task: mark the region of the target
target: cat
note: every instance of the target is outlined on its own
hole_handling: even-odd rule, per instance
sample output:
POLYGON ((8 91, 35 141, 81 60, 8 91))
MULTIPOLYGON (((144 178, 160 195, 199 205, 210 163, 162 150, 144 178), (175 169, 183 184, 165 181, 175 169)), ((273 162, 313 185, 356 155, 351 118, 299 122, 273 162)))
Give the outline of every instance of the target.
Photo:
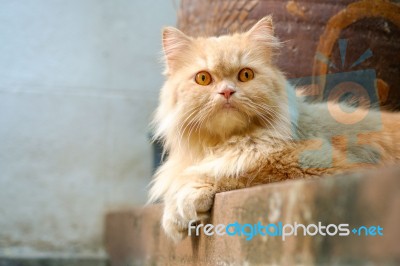
POLYGON ((154 117, 155 138, 162 141, 168 157, 156 173, 150 191, 149 201, 163 200, 164 206, 162 225, 167 235, 177 242, 186 236, 189 221, 206 218, 212 206, 215 193, 289 179, 318 177, 322 175, 342 173, 353 169, 380 166, 396 162, 400 157, 399 133, 400 121, 398 114, 366 110, 356 110, 363 121, 354 123, 354 117, 343 115, 337 103, 310 104, 299 97, 289 97, 295 90, 287 85, 287 80, 284 75, 275 65, 274 60, 281 44, 275 36, 271 17, 267 15, 246 32, 216 37, 190 37, 173 27, 164 28, 162 41, 166 64, 166 80, 160 94, 160 102, 154 117))

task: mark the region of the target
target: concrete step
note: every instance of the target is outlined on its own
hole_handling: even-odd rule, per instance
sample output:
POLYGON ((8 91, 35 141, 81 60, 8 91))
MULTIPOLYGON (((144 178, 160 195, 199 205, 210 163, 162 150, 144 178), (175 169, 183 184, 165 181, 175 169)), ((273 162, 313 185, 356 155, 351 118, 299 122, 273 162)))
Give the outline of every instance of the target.
MULTIPOLYGON (((308 180, 300 180, 277 183, 217 194, 210 220, 202 223, 221 224, 226 225, 237 222, 241 224, 256 224, 260 222, 264 225, 272 223, 279 227, 279 223, 288 224, 300 223, 305 225, 321 223, 322 226, 348 224, 349 236, 343 236, 303 235, 300 228, 297 236, 287 236, 284 241, 281 236, 257 235, 247 241, 245 235, 239 236, 208 236, 203 233, 199 236, 193 236, 176 245, 166 238, 160 226, 162 211, 162 205, 155 205, 140 209, 119 211, 108 214, 106 218, 105 233, 106 248, 113 266, 144 265, 277 265, 319 265, 323 264, 346 265, 362 265, 369 264, 400 265, 400 168, 364 172, 355 174, 308 180), (358 229, 353 234, 352 229, 358 229)), ((334 233, 334 227, 330 226, 330 232, 334 233)), ((268 227, 272 235, 273 227, 268 227)), ((291 228, 285 227, 285 233, 291 228)), ((310 234, 314 231, 310 226, 310 234)))
POLYGON ((72 258, 74 257, 66 258, 17 258, 19 257, 11 258, 0 258, 0 266, 108 266, 109 262, 108 259, 102 258, 72 258))

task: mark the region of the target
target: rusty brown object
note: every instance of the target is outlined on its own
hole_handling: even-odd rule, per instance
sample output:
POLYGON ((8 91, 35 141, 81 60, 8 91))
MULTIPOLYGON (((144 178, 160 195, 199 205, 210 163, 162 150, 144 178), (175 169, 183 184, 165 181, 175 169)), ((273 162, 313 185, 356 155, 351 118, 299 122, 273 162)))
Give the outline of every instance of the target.
POLYGON ((252 240, 246 241, 245 236, 204 236, 188 238, 176 245, 167 239, 160 226, 162 206, 156 205, 141 209, 113 212, 106 217, 105 228, 105 242, 112 266, 147 265, 311 265, 346 265, 351 264, 362 265, 371 264, 375 265, 400 264, 400 231, 398 226, 400 219, 400 168, 366 172, 348 176, 330 177, 314 180, 299 180, 272 184, 217 194, 209 223, 216 225, 236 222, 254 224, 260 221, 265 225, 269 223, 300 223, 308 225, 312 223, 333 224, 348 223, 350 228, 377 225, 383 227, 383 236, 359 236, 352 233, 348 236, 305 236, 301 235, 288 237, 285 241, 278 237, 256 235, 252 240))
MULTIPOLYGON (((275 31, 277 35, 285 44, 278 59, 278 66, 291 78, 308 77, 370 69, 375 71, 377 79, 376 83, 377 95, 382 96, 379 100, 381 104, 400 110, 400 6, 397 1, 379 0, 343 0, 339 1, 329 0, 322 1, 308 0, 285 0, 281 1, 267 0, 222 0, 210 1, 182 0, 178 18, 178 27, 188 34, 193 36, 216 35, 245 30, 263 16, 272 14, 275 22, 275 31), (347 48, 345 61, 342 67, 340 51, 338 44, 339 39, 347 39, 347 48), (351 66, 369 48, 373 55, 357 65, 351 66), (336 65, 336 69, 316 58, 318 52, 336 65)), ((321 87, 325 86, 323 78, 319 82, 318 91, 313 93, 322 97, 321 87)))

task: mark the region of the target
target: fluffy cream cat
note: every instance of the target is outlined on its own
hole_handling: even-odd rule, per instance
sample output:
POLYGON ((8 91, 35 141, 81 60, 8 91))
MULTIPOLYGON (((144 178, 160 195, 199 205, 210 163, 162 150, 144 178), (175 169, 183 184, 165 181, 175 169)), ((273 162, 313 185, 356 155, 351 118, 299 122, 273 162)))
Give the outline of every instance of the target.
POLYGON ((155 176, 150 193, 150 202, 161 198, 165 204, 162 226, 167 234, 176 241, 187 235, 187 228, 189 220, 199 220, 206 216, 212 206, 215 193, 265 183, 289 179, 310 177, 347 171, 356 167, 371 167, 394 162, 400 158, 400 150, 398 129, 400 125, 398 114, 361 110, 362 122, 353 123, 347 116, 340 118, 340 111, 335 104, 308 104, 297 98, 290 100, 294 90, 288 86, 284 75, 274 64, 274 55, 280 45, 273 33, 271 17, 265 17, 245 33, 206 38, 191 38, 174 28, 168 27, 163 30, 163 45, 166 61, 166 81, 161 91, 160 102, 154 121, 156 132, 155 137, 163 141, 168 157, 155 176))

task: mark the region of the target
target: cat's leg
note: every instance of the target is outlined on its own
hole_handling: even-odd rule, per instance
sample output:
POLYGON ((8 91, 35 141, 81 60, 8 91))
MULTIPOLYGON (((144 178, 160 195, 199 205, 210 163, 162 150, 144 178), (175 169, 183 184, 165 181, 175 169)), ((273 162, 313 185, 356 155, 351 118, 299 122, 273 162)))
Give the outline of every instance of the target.
POLYGON ((216 184, 214 179, 202 175, 198 177, 196 171, 190 170, 192 171, 184 171, 178 180, 184 180, 178 184, 174 184, 165 196, 164 200, 165 206, 162 221, 162 225, 166 234, 177 242, 187 236, 188 232, 188 225, 190 221, 198 221, 207 218, 209 210, 211 209, 216 191, 216 184))
POLYGON ((217 148, 202 161, 197 164, 186 169, 177 177, 164 197, 165 207, 162 223, 165 231, 172 239, 179 240, 186 236, 189 222, 193 220, 197 221, 205 217, 212 206, 215 193, 266 183, 279 181, 287 179, 304 178, 341 172, 347 168, 343 163, 329 168, 317 167, 322 159, 312 153, 306 154, 306 162, 314 168, 304 167, 299 161, 299 154, 302 150, 315 149, 319 145, 305 143, 282 143, 279 148, 273 147, 260 138, 237 138, 225 145, 217 148))
POLYGON ((314 177, 323 175, 340 173, 356 167, 347 163, 343 155, 343 151, 337 150, 322 150, 328 153, 334 153, 337 158, 331 162, 325 152, 322 157, 320 152, 304 152, 321 149, 321 144, 316 141, 282 141, 278 144, 276 140, 271 141, 261 136, 256 137, 234 138, 225 144, 215 148, 211 155, 198 164, 198 167, 201 171, 202 175, 211 176, 217 181, 217 191, 225 191, 262 184, 280 181, 289 179, 306 178, 314 177))

